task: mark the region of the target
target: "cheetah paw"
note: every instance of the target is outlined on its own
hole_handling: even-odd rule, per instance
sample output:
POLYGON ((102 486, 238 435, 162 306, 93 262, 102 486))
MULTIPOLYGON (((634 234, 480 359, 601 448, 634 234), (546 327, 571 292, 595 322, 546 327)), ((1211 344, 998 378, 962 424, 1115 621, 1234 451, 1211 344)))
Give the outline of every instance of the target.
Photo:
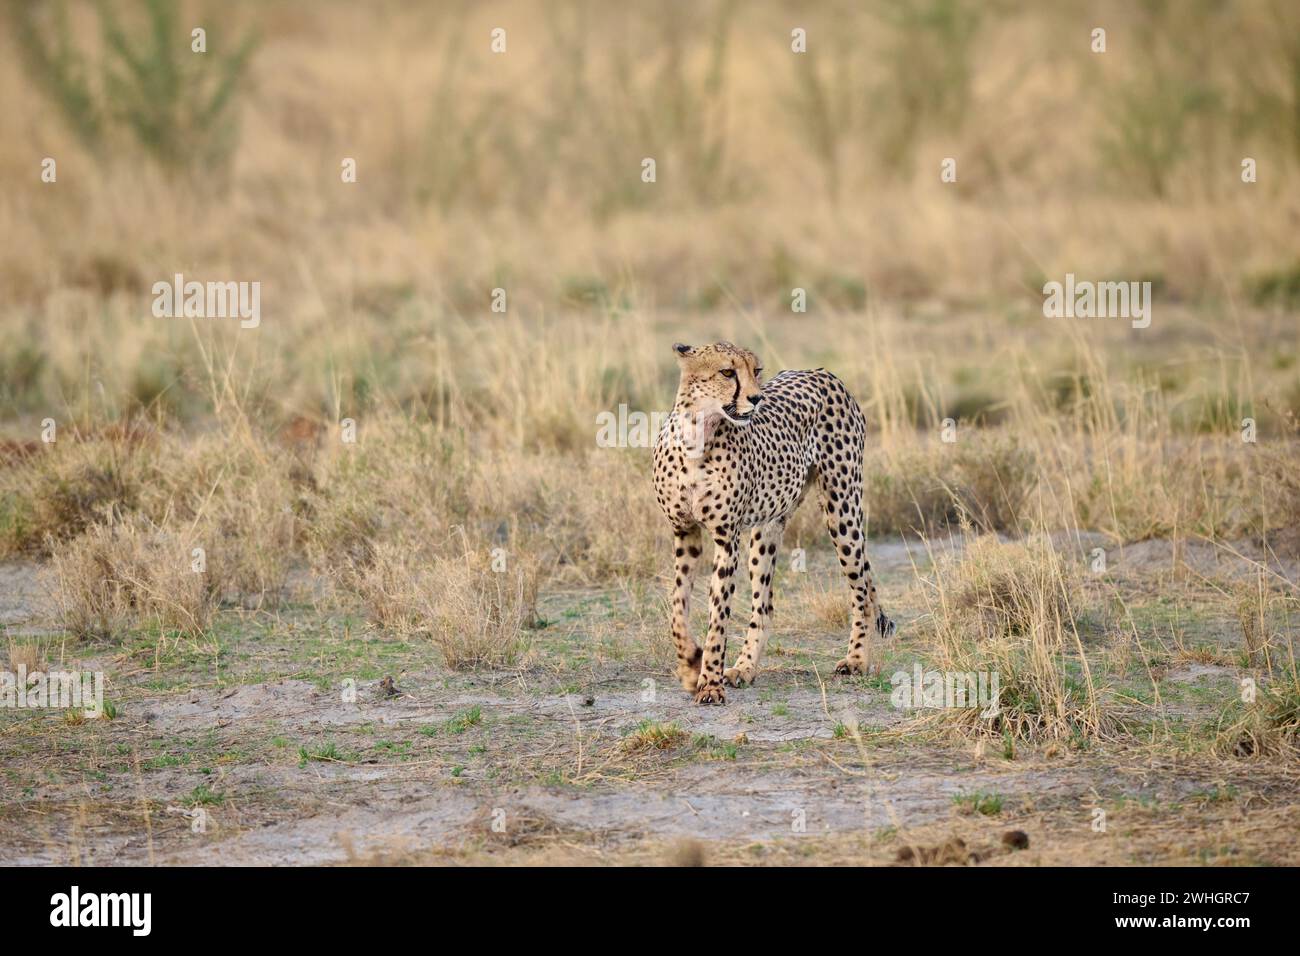
POLYGON ((874 675, 880 673, 880 665, 876 663, 869 664, 861 659, 854 659, 844 658, 836 664, 835 673, 841 675, 874 675))
POLYGON ((720 705, 725 704, 725 695, 721 684, 712 684, 700 687, 695 696, 695 703, 702 705, 716 704, 720 705))
POLYGON ((740 687, 744 685, 751 685, 755 682, 757 675, 757 669, 752 664, 739 664, 724 671, 724 681, 734 687, 740 687))

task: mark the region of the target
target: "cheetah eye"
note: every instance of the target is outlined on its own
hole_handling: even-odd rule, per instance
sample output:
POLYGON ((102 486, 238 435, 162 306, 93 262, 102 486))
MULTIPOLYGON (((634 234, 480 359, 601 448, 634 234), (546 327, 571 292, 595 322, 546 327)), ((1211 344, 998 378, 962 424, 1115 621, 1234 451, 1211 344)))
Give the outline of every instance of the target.
POLYGON ((756 378, 761 376, 763 372, 763 368, 760 367, 755 370, 754 374, 756 378))
POLYGON ((732 368, 725 368, 720 370, 720 372, 724 377, 731 378, 735 378, 736 374, 735 370, 732 368))

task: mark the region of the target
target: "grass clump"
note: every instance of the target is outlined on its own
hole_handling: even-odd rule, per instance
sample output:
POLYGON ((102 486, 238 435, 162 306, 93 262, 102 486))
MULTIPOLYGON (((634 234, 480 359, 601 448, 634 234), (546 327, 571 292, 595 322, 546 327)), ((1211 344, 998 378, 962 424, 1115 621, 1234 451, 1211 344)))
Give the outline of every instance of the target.
POLYGON ((998 680, 998 697, 994 715, 988 716, 986 707, 953 707, 940 710, 938 715, 964 732, 1010 739, 1089 740, 1107 732, 1112 722, 1103 709, 1075 622, 1082 600, 1074 572, 1046 538, 1037 537, 1017 542, 1003 542, 992 536, 968 538, 964 552, 940 559, 924 590, 934 662, 939 670, 955 674, 986 673, 998 680))
POLYGON ((622 740, 621 747, 625 753, 636 753, 654 750, 667 750, 675 748, 685 740, 687 734, 675 723, 664 724, 648 720, 644 720, 622 740))
POLYGON ((1300 681, 1293 675, 1257 688, 1253 702, 1236 701, 1224 709, 1220 716, 1214 742, 1215 750, 1223 755, 1241 758, 1270 757, 1285 757, 1293 759, 1300 754, 1300 681))
POLYGON ((304 767, 311 762, 348 762, 351 758, 340 751, 335 742, 330 741, 324 744, 314 747, 300 746, 299 751, 299 766, 304 767))
POLYGON ((978 814, 986 816, 994 816, 1000 813, 1006 800, 1001 794, 976 791, 977 792, 955 794, 952 799, 953 803, 960 812, 968 814, 978 814))
POLYGON ((1262 573, 1254 582, 1241 582, 1236 589, 1233 606, 1244 637, 1244 664, 1258 675, 1241 680, 1239 697, 1221 710, 1214 739, 1214 750, 1233 757, 1279 756, 1293 757, 1300 753, 1300 672, 1296 665, 1292 622, 1297 603, 1293 598, 1269 592, 1262 573))
POLYGON ((391 566, 381 563, 376 570, 392 588, 382 596, 392 604, 383 613, 392 620, 397 613, 411 629, 427 635, 441 653, 446 666, 454 670, 509 667, 517 663, 527 646, 526 630, 535 619, 539 577, 536 566, 520 559, 514 567, 510 558, 492 557, 470 551, 460 558, 432 558, 404 579, 396 579, 390 574, 391 566))
POLYGON ((460 735, 473 726, 479 725, 482 721, 482 714, 480 705, 474 706, 453 716, 446 724, 447 732, 460 735))
POLYGON ((512 666, 525 648, 524 628, 535 620, 539 579, 536 567, 527 565, 499 571, 468 558, 463 560, 445 559, 434 569, 442 586, 438 603, 425 605, 429 612, 432 640, 441 652, 447 665, 453 669, 512 666))
POLYGON ((206 806, 221 805, 225 800, 225 794, 212 791, 207 784, 198 784, 189 795, 187 799, 191 806, 206 806))
POLYGON ((218 591, 211 576, 194 568, 196 540, 132 517, 95 525, 76 539, 52 546, 52 560, 46 573, 53 613, 58 624, 76 637, 114 638, 127 629, 152 624, 164 631, 194 638, 207 630, 218 603, 218 591))

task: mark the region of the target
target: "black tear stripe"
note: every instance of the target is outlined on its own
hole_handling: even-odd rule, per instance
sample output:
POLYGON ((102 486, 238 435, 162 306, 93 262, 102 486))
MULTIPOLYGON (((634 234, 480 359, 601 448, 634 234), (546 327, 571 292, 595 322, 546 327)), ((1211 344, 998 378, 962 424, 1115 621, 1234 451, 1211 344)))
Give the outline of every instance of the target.
POLYGON ((741 382, 738 374, 735 379, 735 392, 731 406, 738 411, 738 402, 741 390, 741 382))

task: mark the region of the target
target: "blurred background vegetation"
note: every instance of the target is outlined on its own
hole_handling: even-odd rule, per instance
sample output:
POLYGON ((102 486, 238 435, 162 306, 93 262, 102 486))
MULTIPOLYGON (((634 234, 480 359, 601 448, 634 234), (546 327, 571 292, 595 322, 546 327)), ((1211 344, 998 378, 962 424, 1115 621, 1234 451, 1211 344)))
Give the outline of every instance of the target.
POLYGON ((140 409, 185 422, 218 410, 210 372, 227 371, 265 419, 328 418, 390 401, 443 414, 454 396, 491 398, 483 334, 516 322, 517 340, 582 339, 623 320, 648 329, 652 359, 598 353, 596 397, 664 406, 671 397, 672 364, 652 349, 660 337, 734 335, 758 345, 787 342, 779 360, 871 370, 867 349, 888 341, 900 390, 891 400, 919 425, 950 412, 993 423, 1008 416, 997 348, 1031 348, 1049 392, 1077 380, 1080 336, 1119 377, 1152 384, 1175 406, 1171 419, 1192 432, 1233 426, 1243 408, 1279 427, 1281 412, 1300 404, 1293 317, 1300 306, 1300 6, 1280 0, 1025 3, 1008 0, 884 0, 795 7, 778 2, 529 2, 213 3, 154 0, 8 0, 0 68, 0 176, 6 184, 0 244, 0 419, 27 433, 42 414, 116 419, 140 409), (1038 314, 1043 281, 1064 276, 1152 281, 1156 296, 1154 329, 1137 337, 1118 322, 1047 326, 1038 314), (179 271, 191 278, 260 280, 266 319, 258 333, 149 317, 150 285, 179 271), (509 292, 508 317, 487 311, 496 286, 509 292), (791 288, 808 290, 809 314, 789 313, 791 288), (58 183, 40 182, 42 158, 58 160, 58 183), (940 183, 943 158, 957 159, 958 182, 940 183), (1242 158, 1258 162, 1259 182, 1241 182, 1242 158), (640 181, 642 158, 656 158, 657 183, 640 181), (793 28, 807 30, 807 54, 790 51, 793 28), (341 182, 343 159, 357 160, 358 182, 341 182), (506 29, 506 53, 491 52, 492 28, 506 29), (191 30, 205 29, 207 52, 191 52, 191 30), (1092 52, 1093 28, 1106 29, 1107 52, 1092 52))

